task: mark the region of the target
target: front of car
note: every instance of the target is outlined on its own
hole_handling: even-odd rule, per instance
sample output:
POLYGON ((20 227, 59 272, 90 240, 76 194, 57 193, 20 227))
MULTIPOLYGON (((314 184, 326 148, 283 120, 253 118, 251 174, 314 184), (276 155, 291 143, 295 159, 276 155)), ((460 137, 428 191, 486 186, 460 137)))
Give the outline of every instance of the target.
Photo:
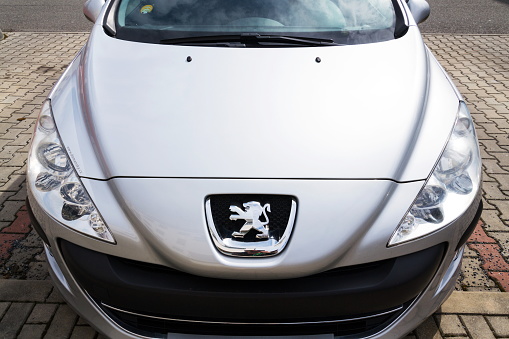
POLYGON ((28 170, 28 204, 33 224, 43 239, 53 279, 69 304, 104 335, 114 338, 173 337, 180 335, 311 335, 361 337, 401 337, 417 326, 447 298, 459 272, 464 243, 480 216, 481 163, 473 121, 454 85, 424 44, 407 5, 399 0, 241 1, 180 0, 151 2, 132 0, 110 0, 102 8, 88 42, 62 76, 42 108, 32 142, 28 170))

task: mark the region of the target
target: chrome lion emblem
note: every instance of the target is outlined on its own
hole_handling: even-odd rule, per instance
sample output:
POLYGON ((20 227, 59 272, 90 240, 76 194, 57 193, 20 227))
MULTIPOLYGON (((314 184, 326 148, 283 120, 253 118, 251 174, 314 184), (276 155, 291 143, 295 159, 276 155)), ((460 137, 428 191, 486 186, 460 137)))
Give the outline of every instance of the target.
POLYGON ((260 258, 278 255, 286 246, 290 238, 295 220, 297 208, 297 202, 295 197, 287 195, 253 194, 216 194, 208 197, 205 201, 205 208, 207 224, 212 240, 217 250, 222 254, 234 257, 260 258), (271 220, 269 225, 269 215, 271 220))
POLYGON ((266 204, 262 207, 260 203, 255 201, 251 201, 243 204, 244 210, 243 210, 237 206, 232 205, 229 208, 231 212, 237 213, 230 216, 230 220, 235 220, 244 219, 246 222, 238 232, 233 232, 232 235, 235 238, 244 238, 245 235, 253 229, 259 232, 256 236, 256 238, 261 239, 269 239, 269 219, 266 212, 271 212, 270 208, 270 204, 266 204), (259 221, 263 213, 265 221, 259 221))

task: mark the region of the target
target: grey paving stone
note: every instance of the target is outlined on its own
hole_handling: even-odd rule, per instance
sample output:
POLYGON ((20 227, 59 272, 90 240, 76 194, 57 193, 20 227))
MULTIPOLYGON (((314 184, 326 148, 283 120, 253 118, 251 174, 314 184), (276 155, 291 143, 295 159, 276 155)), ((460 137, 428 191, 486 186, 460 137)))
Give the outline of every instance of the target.
POLYGON ((494 199, 495 200, 503 200, 509 198, 508 196, 501 191, 499 182, 494 181, 496 182, 487 182, 483 183, 484 198, 488 200, 494 199))
MULTIPOLYGON (((497 180, 492 177, 492 174, 488 174, 487 172, 483 172, 484 176, 483 177, 483 183, 488 182, 494 182, 497 180)), ((483 163, 485 160, 486 159, 483 159, 483 163)))
POLYGON ((10 176, 16 169, 11 167, 1 166, 0 169, 0 183, 7 183, 10 176))
POLYGON ((487 316, 485 318, 497 337, 509 337, 509 316, 487 316))
MULTIPOLYGON (((24 247, 32 247, 41 249, 42 250, 38 253, 43 253, 42 246, 42 241, 40 238, 37 234, 35 230, 32 230, 28 235, 26 239, 24 239, 23 244, 24 247)), ((508 230, 509 232, 509 227, 508 230)))
POLYGON ((497 210, 501 212, 501 219, 505 220, 509 220, 509 200, 491 200, 490 202, 494 205, 496 206, 497 210))
POLYGON ((439 316, 435 316, 434 318, 437 324, 440 328, 443 335, 448 337, 455 336, 468 336, 458 316, 456 315, 441 315, 439 316))
POLYGON ((499 145, 504 146, 509 146, 509 135, 505 134, 496 134, 498 135, 493 135, 493 136, 497 141, 499 145))
POLYGON ((464 249, 464 258, 470 257, 471 258, 476 258, 478 257, 478 253, 472 250, 467 246, 465 246, 464 249))
POLYGON ((2 318, 11 304, 10 302, 0 302, 0 319, 2 318))
MULTIPOLYGON (((0 220, 0 231, 4 228, 9 226, 12 224, 9 222, 1 222, 0 220)), ((0 199, 2 195, 0 192, 0 199)))
POLYGON ((503 292, 499 287, 495 286, 491 287, 483 286, 462 286, 462 291, 471 292, 503 292))
MULTIPOLYGON (((501 148, 497 143, 495 140, 479 140, 479 143, 483 145, 486 149, 487 152, 497 157, 497 161, 498 159, 501 166, 505 165, 499 160, 504 159, 504 158, 503 154, 499 154, 495 155, 492 153, 506 153, 506 150, 501 148)), ((502 132, 501 131, 497 129, 498 133, 502 134, 502 132)), ((486 124, 485 126, 493 126, 495 125, 490 125, 486 124)), ((497 133, 493 131, 492 131, 491 133, 497 133)), ((490 133, 489 131, 486 132, 490 133)))
POLYGON ((18 175, 26 175, 26 164, 19 169, 13 172, 13 174, 18 175))
POLYGON ((445 301, 437 312, 437 314, 454 314, 475 315, 479 314, 490 315, 500 315, 509 314, 509 293, 491 292, 453 292, 449 298, 445 301))
POLYGON ((22 147, 20 146, 15 146, 7 145, 3 147, 3 148, 0 152, 0 159, 8 159, 12 158, 15 153, 22 147))
POLYGON ((67 339, 71 335, 74 326, 78 317, 74 311, 66 304, 61 304, 58 308, 44 337, 48 339, 59 339, 57 338, 67 339))
POLYGON ((57 303, 65 303, 65 301, 60 293, 57 288, 53 288, 50 295, 47 297, 46 302, 57 303))
POLYGON ((37 324, 42 323, 47 323, 50 321, 54 314, 58 306, 58 304, 36 304, 30 315, 27 320, 27 323, 37 324))
POLYGON ((490 174, 491 177, 497 181, 500 185, 500 189, 504 191, 508 191, 509 189, 509 173, 505 174, 490 174))
MULTIPOLYGON (((509 154, 506 149, 503 149, 502 154, 497 154, 497 160, 499 160, 500 166, 505 167, 509 167, 509 154)), ((501 134, 507 135, 507 133, 503 133, 501 134)))
POLYGON ((11 256, 7 262, 6 265, 11 265, 9 264, 15 263, 19 265, 28 265, 28 263, 32 260, 35 255, 40 254, 43 250, 42 248, 32 247, 26 247, 25 246, 18 248, 14 248, 11 253, 12 253, 11 256))
POLYGON ((10 158, 3 162, 2 166, 17 167, 21 167, 25 165, 27 160, 27 155, 25 152, 21 152, 21 150, 20 150, 10 158))
POLYGON ((509 232, 505 231, 503 232, 488 232, 487 234, 491 237, 495 239, 500 245, 502 249, 501 253, 507 260, 509 257, 509 232))
POLYGON ((5 339, 16 338, 16 337, 23 326, 25 321, 34 305, 33 303, 21 303, 13 302, 0 322, 0 338, 5 339))
POLYGON ((4 205, 2 209, 0 211, 0 221, 7 221, 11 222, 15 220, 16 216, 16 214, 20 208, 24 205, 24 202, 20 201, 5 201, 3 205, 4 205))
POLYGON ((48 281, 39 281, 17 280, 0 279, 0 301, 7 301, 20 302, 24 301, 37 302, 44 302, 53 288, 52 283, 48 281))
POLYGON ((40 324, 25 324, 17 337, 17 339, 39 339, 43 337, 43 334, 46 328, 46 325, 40 324))
POLYGON ((481 220, 482 219, 483 220, 486 231, 509 231, 509 222, 505 222, 500 218, 500 214, 498 211, 494 210, 487 210, 482 212, 481 220))
POLYGON ((482 200, 483 202, 483 210, 496 210, 497 208, 492 204, 493 200, 489 200, 489 201, 483 198, 482 200))
POLYGON ((495 157, 487 152, 485 146, 481 145, 480 144, 480 149, 482 161, 491 159, 493 160, 497 159, 495 157))
POLYGON ((417 338, 436 339, 441 339, 443 338, 437 326, 437 325, 433 319, 433 317, 430 317, 418 327, 415 331, 417 338))
POLYGON ((475 257, 476 258, 464 258, 462 264, 462 271, 464 276, 461 282, 463 287, 467 290, 471 287, 479 287, 484 288, 495 287, 495 284, 481 268, 481 262, 479 258, 475 257))
POLYGON ((33 280, 43 280, 47 278, 49 276, 48 271, 48 264, 45 262, 32 262, 30 263, 29 264, 29 268, 27 273, 26 274, 26 279, 33 280))
POLYGON ((472 338, 495 339, 495 337, 491 331, 487 323, 482 315, 461 315, 460 317, 465 326, 469 334, 472 338))
POLYGON ((71 335, 70 339, 94 339, 97 334, 97 333, 94 329, 89 326, 75 326, 71 335))
MULTIPOLYGON (((20 186, 19 190, 13 195, 8 198, 9 201, 22 201, 24 202, 27 196, 26 189, 26 181, 23 181, 20 186)), ((19 169, 12 173, 15 175, 26 175, 26 173, 22 173, 21 169, 26 168, 24 165, 23 167, 19 167, 19 169)))

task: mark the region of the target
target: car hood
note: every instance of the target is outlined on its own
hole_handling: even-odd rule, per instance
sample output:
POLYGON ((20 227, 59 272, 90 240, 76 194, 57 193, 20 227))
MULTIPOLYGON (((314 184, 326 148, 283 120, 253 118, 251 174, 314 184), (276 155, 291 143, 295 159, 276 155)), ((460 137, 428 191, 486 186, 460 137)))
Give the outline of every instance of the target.
POLYGON ((452 94, 453 100, 442 100, 443 116, 434 118, 433 125, 446 124, 434 131, 423 131, 427 117, 430 74, 428 53, 416 28, 412 28, 403 38, 381 43, 350 46, 294 48, 222 48, 158 45, 124 41, 106 36, 99 26, 95 27, 75 73, 80 110, 71 123, 65 122, 66 118, 55 113, 57 125, 70 124, 73 128, 60 128, 62 137, 81 176, 100 179, 116 177, 229 178, 307 178, 420 180, 429 174, 447 139, 457 108, 457 100, 450 85, 443 87, 452 94), (428 153, 418 164, 412 160, 419 145, 429 144, 428 153), (84 151, 88 143, 94 151, 84 151), (95 161, 98 167, 89 164, 95 161))

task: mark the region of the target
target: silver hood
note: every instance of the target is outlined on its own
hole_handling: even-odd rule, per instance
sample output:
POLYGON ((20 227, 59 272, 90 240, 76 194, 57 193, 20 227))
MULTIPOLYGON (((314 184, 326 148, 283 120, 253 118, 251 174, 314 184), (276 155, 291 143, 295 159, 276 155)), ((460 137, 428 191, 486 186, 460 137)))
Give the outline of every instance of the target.
POLYGON ((428 89, 432 76, 429 55, 416 28, 412 28, 403 38, 383 43, 349 46, 306 48, 277 48, 271 49, 194 47, 145 44, 125 41, 107 37, 99 26, 95 27, 73 75, 79 95, 68 94, 81 107, 72 120, 58 114, 58 103, 54 104, 57 125, 66 124, 62 137, 81 176, 102 179, 115 177, 232 178, 306 178, 421 180, 429 174, 447 139, 457 110, 457 101, 448 99, 441 102, 438 97, 450 98, 451 85, 447 83, 433 87, 443 92, 430 101, 428 89), (427 154, 417 159, 413 156, 416 147, 427 148, 427 154), (426 131, 425 126, 435 126, 434 130, 426 131))

